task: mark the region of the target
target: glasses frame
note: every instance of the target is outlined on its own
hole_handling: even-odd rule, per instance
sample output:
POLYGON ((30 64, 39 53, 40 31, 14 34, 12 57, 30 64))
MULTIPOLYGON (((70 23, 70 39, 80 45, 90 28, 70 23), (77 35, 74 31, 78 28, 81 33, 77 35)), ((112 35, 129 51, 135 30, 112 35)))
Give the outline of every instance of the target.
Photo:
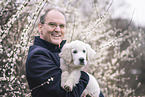
POLYGON ((55 29, 56 28, 59 26, 60 29, 63 29, 67 26, 64 24, 58 24, 54 22, 51 22, 47 23, 43 23, 41 24, 46 24, 50 27, 55 29))

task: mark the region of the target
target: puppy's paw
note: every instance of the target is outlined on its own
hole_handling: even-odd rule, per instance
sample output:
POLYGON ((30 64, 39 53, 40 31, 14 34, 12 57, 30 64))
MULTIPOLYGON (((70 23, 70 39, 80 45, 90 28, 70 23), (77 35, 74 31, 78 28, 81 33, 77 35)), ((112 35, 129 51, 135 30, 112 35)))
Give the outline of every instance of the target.
POLYGON ((64 89, 69 92, 72 91, 71 87, 66 85, 65 84, 64 89))
POLYGON ((64 88, 65 84, 66 83, 61 82, 61 87, 64 88))
POLYGON ((65 84, 64 87, 65 90, 69 92, 73 90, 73 85, 69 84, 65 84))
POLYGON ((91 95, 87 94, 86 97, 93 97, 91 95))

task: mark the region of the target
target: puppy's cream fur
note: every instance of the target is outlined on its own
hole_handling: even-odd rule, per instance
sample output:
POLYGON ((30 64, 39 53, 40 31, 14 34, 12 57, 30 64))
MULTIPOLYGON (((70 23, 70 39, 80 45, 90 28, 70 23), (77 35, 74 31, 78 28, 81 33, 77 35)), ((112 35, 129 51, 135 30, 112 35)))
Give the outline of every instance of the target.
MULTIPOLYGON (((79 83, 80 75, 81 77, 81 73, 80 71, 85 67, 83 66, 87 65, 87 61, 88 62, 94 57, 95 53, 95 51, 90 47, 91 46, 81 41, 77 40, 76 41, 72 41, 72 42, 65 45, 64 46, 62 49, 61 53, 59 54, 60 58, 60 62, 61 66, 60 66, 62 70, 61 83, 61 87, 65 89, 67 91, 72 91, 73 87, 75 87, 75 85, 79 83)), ((88 73, 89 77, 89 81, 87 86, 82 95, 82 96, 89 95, 92 97, 99 97, 100 91, 99 85, 97 81, 93 76, 94 75, 92 75, 88 73)))

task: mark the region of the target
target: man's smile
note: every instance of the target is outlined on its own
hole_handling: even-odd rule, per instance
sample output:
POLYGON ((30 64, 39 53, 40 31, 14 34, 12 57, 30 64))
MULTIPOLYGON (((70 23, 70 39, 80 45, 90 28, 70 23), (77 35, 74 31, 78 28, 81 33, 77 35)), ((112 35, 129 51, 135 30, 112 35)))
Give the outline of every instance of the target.
POLYGON ((54 37, 60 38, 61 37, 61 33, 53 32, 50 34, 54 37))

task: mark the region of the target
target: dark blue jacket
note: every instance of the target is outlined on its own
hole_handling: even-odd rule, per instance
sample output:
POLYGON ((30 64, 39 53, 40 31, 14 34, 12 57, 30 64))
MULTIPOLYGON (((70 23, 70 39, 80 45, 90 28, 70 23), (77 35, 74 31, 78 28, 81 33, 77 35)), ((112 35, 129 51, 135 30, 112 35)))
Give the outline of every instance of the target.
POLYGON ((78 84, 73 88, 72 92, 67 92, 63 89, 61 88, 60 84, 61 78, 61 74, 62 72, 60 68, 60 62, 58 54, 60 53, 61 49, 65 43, 65 41, 62 42, 60 46, 49 43, 46 41, 39 38, 41 37, 38 36, 36 37, 35 38, 34 45, 29 48, 29 50, 26 63, 26 75, 27 79, 30 89, 33 89, 32 92, 31 91, 33 97, 80 97, 80 96, 88 83, 89 79, 89 77, 86 73, 82 71, 81 73, 81 77, 78 84), (49 82, 49 84, 45 83, 51 77, 55 78, 54 79, 54 80, 49 82), (40 85, 43 83, 44 83, 44 85, 40 85))

